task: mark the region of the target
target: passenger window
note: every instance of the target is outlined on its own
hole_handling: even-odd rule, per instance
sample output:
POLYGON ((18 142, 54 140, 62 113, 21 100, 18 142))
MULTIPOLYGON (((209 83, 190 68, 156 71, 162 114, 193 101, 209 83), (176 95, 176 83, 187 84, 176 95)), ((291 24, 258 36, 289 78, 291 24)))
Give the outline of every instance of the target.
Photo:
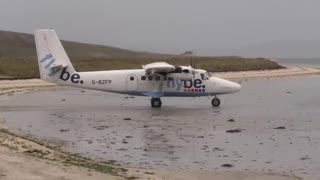
POLYGON ((152 76, 148 76, 148 80, 151 81, 153 80, 153 77, 152 76))
POLYGON ((157 81, 161 80, 160 79, 160 76, 156 76, 155 79, 157 81))
POLYGON ((132 77, 131 75, 130 80, 133 81, 134 79, 133 75, 132 77))
POLYGON ((146 76, 141 76, 141 80, 144 80, 142 81, 146 80, 146 76))

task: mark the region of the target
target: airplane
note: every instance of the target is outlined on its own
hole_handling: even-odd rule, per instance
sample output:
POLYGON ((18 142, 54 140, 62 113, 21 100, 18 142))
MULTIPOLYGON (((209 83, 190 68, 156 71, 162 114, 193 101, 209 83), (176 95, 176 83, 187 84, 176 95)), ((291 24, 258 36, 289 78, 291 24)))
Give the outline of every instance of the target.
POLYGON ((151 106, 154 108, 160 108, 162 105, 161 97, 188 97, 213 96, 211 103, 213 107, 219 107, 221 102, 217 96, 219 95, 239 92, 241 87, 239 84, 220 78, 213 76, 205 70, 200 69, 196 69, 190 66, 174 66, 165 62, 156 62, 148 64, 142 66, 142 69, 115 70, 83 72, 76 72, 54 29, 41 29, 34 32, 40 75, 41 79, 45 81, 66 86, 90 89, 115 93, 126 94, 136 96, 144 96, 151 97, 151 106))

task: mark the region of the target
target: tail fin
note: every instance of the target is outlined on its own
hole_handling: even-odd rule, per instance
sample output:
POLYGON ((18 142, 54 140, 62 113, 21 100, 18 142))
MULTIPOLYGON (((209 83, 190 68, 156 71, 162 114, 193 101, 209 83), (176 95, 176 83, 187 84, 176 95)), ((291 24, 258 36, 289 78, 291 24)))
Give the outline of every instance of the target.
POLYGON ((36 30, 34 33, 37 52, 38 60, 40 75, 41 79, 46 80, 44 81, 54 82, 58 80, 60 73, 62 69, 67 68, 68 72, 75 72, 75 71, 71 63, 69 58, 66 53, 54 29, 44 29, 42 30, 36 30))

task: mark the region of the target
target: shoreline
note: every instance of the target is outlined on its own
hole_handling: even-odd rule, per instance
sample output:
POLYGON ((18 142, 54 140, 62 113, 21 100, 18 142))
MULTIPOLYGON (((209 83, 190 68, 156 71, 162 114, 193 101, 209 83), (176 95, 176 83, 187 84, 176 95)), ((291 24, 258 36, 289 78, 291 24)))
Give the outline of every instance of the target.
MULTIPOLYGON (((185 170, 172 171, 168 170, 127 169, 109 164, 103 164, 107 167, 111 166, 117 169, 124 170, 117 176, 109 172, 101 171, 101 169, 83 166, 84 159, 86 164, 93 163, 98 163, 81 157, 75 161, 72 154, 62 152, 58 149, 49 146, 28 136, 24 137, 7 130, 7 127, 3 126, 0 132, 0 176, 6 180, 15 179, 19 179, 23 177, 27 177, 39 179, 61 179, 62 177, 66 179, 111 179, 109 180, 118 179, 169 179, 173 180, 188 179, 210 179, 214 176, 218 180, 235 179, 244 178, 248 180, 256 179, 261 180, 277 179, 282 180, 298 180, 302 179, 294 176, 288 176, 273 172, 271 173, 251 171, 237 171, 226 169, 225 171, 185 170)), ((234 80, 269 79, 282 78, 297 77, 313 75, 320 75, 320 69, 310 68, 285 68, 287 69, 275 70, 240 72, 219 73, 215 73, 214 76, 234 80)), ((24 93, 62 87, 53 84, 45 82, 39 79, 31 79, 27 80, 0 80, 0 100, 24 93)))

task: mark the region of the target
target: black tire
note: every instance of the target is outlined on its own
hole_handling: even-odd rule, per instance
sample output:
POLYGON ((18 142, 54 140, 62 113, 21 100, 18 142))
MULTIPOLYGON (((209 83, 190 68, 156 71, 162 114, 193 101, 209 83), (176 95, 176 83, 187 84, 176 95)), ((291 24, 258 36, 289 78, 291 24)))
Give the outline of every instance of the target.
POLYGON ((212 106, 215 107, 219 107, 221 102, 220 103, 220 99, 216 98, 214 98, 211 102, 212 106))
POLYGON ((152 98, 151 101, 151 106, 154 108, 160 108, 162 104, 162 103, 160 98, 152 98))

